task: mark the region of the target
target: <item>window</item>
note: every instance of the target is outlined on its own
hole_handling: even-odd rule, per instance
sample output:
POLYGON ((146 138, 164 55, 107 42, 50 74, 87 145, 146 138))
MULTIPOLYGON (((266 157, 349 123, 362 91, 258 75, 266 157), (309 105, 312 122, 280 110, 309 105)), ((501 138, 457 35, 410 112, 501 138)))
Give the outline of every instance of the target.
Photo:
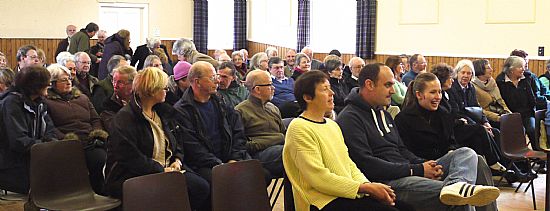
POLYGON ((98 23, 100 30, 106 30, 106 37, 110 36, 122 29, 130 30, 130 38, 131 40, 130 47, 135 50, 138 46, 145 42, 148 29, 148 5, 146 4, 113 3, 100 3, 99 6, 99 23, 98 23))
POLYGON ((209 0, 208 3, 208 49, 233 49, 234 25, 234 0, 209 0))
POLYGON ((342 53, 355 53, 356 33, 356 10, 357 6, 356 0, 340 0, 337 4, 332 1, 316 0, 311 0, 310 21, 310 45, 313 49, 314 52, 329 52, 333 49, 337 49, 342 53))

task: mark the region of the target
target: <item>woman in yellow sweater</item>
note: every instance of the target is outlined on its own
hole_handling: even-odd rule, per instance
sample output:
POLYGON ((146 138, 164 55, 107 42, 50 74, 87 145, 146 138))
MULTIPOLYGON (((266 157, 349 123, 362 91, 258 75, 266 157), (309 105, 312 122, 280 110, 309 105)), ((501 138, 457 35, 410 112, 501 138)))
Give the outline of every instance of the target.
POLYGON ((396 201, 394 192, 389 186, 379 183, 370 183, 350 158, 339 127, 334 121, 324 117, 325 111, 330 111, 334 108, 333 97, 334 93, 331 89, 327 76, 319 71, 310 71, 305 73, 296 81, 294 93, 299 104, 304 111, 300 116, 292 121, 287 131, 283 154, 283 161, 286 173, 292 185, 296 210, 302 211, 307 210, 412 210, 412 208, 396 201))

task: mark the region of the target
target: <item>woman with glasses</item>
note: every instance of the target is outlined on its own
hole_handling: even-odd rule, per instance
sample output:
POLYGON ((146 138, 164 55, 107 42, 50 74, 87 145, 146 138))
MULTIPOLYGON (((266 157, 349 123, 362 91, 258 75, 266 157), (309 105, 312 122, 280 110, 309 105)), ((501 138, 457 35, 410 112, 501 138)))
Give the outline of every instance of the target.
POLYGON ((76 139, 80 141, 85 149, 87 166, 90 174, 89 176, 92 187, 96 193, 101 193, 101 189, 104 181, 102 171, 106 157, 106 153, 103 147, 108 135, 103 129, 100 119, 89 98, 72 85, 72 80, 69 70, 65 67, 58 64, 52 64, 47 68, 51 75, 51 86, 48 90, 48 95, 45 102, 48 106, 48 112, 55 126, 54 130, 58 139, 76 139))
POLYGON ((30 149, 32 145, 53 140, 55 139, 54 126, 47 111, 46 106, 43 102, 43 97, 47 96, 47 89, 50 83, 50 75, 46 68, 39 66, 30 66, 21 69, 16 76, 14 81, 14 85, 0 96, 0 185, 0 189, 18 193, 27 194, 29 190, 29 169, 30 149))
POLYGON ((105 189, 108 195, 118 198, 122 198, 122 185, 125 180, 135 177, 154 173, 178 171, 183 172, 186 178, 191 206, 194 210, 201 210, 209 204, 208 200, 210 187, 207 182, 187 167, 183 162, 183 153, 181 147, 177 144, 174 134, 183 128, 176 126, 175 116, 176 112, 171 105, 164 103, 167 90, 168 76, 158 68, 148 67, 138 73, 133 82, 133 88, 134 94, 131 98, 129 103, 122 108, 115 116, 113 120, 113 129, 107 145, 108 153, 107 160, 105 189))

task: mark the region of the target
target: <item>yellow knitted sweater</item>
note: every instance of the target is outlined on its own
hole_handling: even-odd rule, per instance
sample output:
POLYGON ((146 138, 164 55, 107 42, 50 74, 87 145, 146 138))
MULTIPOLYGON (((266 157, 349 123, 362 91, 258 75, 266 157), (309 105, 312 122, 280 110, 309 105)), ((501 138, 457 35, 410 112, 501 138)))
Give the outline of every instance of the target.
POLYGON ((326 118, 326 123, 318 123, 300 118, 295 118, 291 123, 287 131, 285 141, 283 152, 283 163, 288 177, 292 185, 296 210, 309 210, 309 206, 313 205, 320 209, 338 197, 347 198, 358 198, 364 196, 358 193, 359 185, 368 181, 350 158, 339 126, 332 120, 326 118))

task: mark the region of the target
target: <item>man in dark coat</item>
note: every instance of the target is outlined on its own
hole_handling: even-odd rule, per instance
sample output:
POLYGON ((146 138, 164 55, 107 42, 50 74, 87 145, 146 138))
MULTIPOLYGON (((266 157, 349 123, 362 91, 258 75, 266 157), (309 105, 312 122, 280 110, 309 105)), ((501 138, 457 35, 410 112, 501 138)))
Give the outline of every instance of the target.
POLYGON ((72 25, 68 25, 66 28, 66 33, 68 37, 60 42, 59 41, 55 54, 56 57, 60 52, 67 51, 68 51, 69 45, 71 38, 76 32, 76 26, 72 25))

